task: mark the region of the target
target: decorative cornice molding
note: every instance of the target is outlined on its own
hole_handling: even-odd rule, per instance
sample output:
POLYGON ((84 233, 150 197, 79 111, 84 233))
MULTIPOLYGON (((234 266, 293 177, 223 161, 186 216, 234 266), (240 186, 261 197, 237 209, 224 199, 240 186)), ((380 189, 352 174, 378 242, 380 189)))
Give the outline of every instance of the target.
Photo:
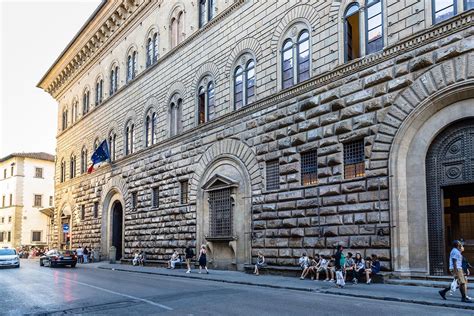
MULTIPOLYGON (((98 30, 81 50, 63 69, 52 82, 46 82, 47 74, 43 78, 37 86, 43 89, 55 98, 62 94, 69 85, 82 74, 95 59, 95 57, 100 55, 109 45, 117 37, 121 35, 134 20, 134 18, 144 11, 146 7, 150 4, 159 6, 163 0, 161 0, 157 3, 151 0, 122 0, 122 2, 106 21, 103 26, 98 30), (102 30, 108 31, 102 34, 102 30), (128 3, 127 7, 124 3, 128 3)), ((211 28, 227 16, 246 1, 244 0, 235 0, 235 2, 203 27, 194 33, 159 59, 155 65, 148 68, 153 68, 176 52, 189 44, 197 37, 211 28)))

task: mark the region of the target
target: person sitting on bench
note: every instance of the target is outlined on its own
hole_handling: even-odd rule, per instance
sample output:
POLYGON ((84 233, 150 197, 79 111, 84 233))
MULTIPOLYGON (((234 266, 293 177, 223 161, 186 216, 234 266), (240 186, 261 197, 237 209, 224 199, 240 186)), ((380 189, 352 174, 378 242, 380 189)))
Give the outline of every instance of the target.
POLYGON ((179 255, 177 251, 178 250, 174 250, 174 251, 169 261, 168 262, 168 269, 174 269, 176 264, 180 262, 181 262, 180 256, 179 255))

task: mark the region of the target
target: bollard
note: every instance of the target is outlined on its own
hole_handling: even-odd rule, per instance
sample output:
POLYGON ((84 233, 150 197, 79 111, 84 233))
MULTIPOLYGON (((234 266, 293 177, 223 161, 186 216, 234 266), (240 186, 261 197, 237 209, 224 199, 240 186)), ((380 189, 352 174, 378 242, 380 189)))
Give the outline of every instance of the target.
POLYGON ((115 264, 116 262, 116 248, 115 246, 111 246, 109 250, 109 259, 111 264, 115 264))

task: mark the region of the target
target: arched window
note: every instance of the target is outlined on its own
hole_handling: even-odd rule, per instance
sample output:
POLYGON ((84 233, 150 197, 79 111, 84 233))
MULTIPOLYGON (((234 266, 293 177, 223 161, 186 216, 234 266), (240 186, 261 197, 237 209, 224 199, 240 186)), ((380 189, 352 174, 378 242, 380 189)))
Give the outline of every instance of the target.
POLYGON ((71 179, 75 177, 76 175, 76 158, 74 154, 72 154, 70 160, 70 177, 71 179))
POLYGON ((214 0, 208 0, 208 21, 211 21, 214 16, 215 6, 214 0))
POLYGON ((85 173, 87 171, 88 165, 87 167, 88 157, 88 152, 86 147, 84 146, 81 152, 81 173, 85 173))
POLYGON ((360 32, 359 27, 360 23, 359 18, 359 3, 353 3, 347 7, 344 18, 344 26, 345 30, 344 35, 344 39, 345 47, 344 52, 345 56, 344 60, 347 62, 360 57, 360 32))
POLYGON ((128 82, 134 79, 136 75, 138 68, 137 70, 138 58, 138 54, 136 51, 132 50, 131 50, 127 58, 127 82, 128 82))
POLYGON ((147 67, 151 66, 153 64, 157 61, 158 57, 158 35, 159 34, 155 33, 148 38, 147 45, 147 67))
POLYGON ((432 0, 433 12, 433 24, 438 23, 450 18, 456 14, 457 14, 457 11, 456 0, 432 0))
POLYGON ((72 123, 75 123, 77 121, 78 111, 78 103, 77 99, 74 99, 73 103, 72 112, 72 123))
POLYGON ((64 159, 62 159, 60 165, 60 183, 65 182, 66 178, 66 163, 64 159))
POLYGON ((171 35, 171 48, 174 48, 177 44, 178 31, 177 24, 177 19, 175 18, 174 17, 171 21, 170 31, 171 35))
POLYGON ((296 37, 292 35, 284 41, 281 52, 282 64, 282 88, 285 89, 310 78, 310 44, 309 31, 306 29, 304 24, 301 23, 291 28, 291 30, 295 29, 300 30, 296 37))
POLYGON ((309 66, 309 31, 305 30, 301 32, 298 38, 297 49, 297 53, 298 69, 297 73, 298 77, 296 81, 301 82, 309 79, 309 75, 310 71, 309 66))
POLYGON ((382 4, 381 0, 367 0, 366 7, 366 25, 367 29, 366 34, 367 41, 366 50, 366 54, 370 54, 379 51, 383 49, 383 25, 382 8, 382 4))
POLYGON ((63 130, 67 129, 68 125, 68 112, 67 107, 63 110, 62 117, 62 130, 63 130))
POLYGON ((133 122, 130 121, 126 126, 125 133, 125 155, 133 154, 134 150, 134 126, 133 122))
POLYGON ((118 80, 119 70, 117 65, 113 65, 115 66, 112 66, 110 74, 110 96, 111 96, 117 92, 118 88, 118 80))
POLYGON ((157 116, 155 112, 151 112, 146 116, 145 123, 145 143, 146 147, 148 147, 156 143, 156 135, 155 137, 156 130, 156 126, 157 116))
POLYGON ((182 99, 177 96, 174 96, 170 104, 169 114, 170 116, 170 137, 177 135, 181 133, 182 127, 181 117, 182 105, 182 99))
POLYGON ((198 125, 206 122, 213 119, 215 115, 214 84, 210 77, 206 77, 201 80, 198 89, 198 125))
POLYGON ((235 69, 234 74, 234 107, 236 110, 249 104, 255 101, 255 63, 250 54, 250 60, 244 57, 240 59, 243 64, 239 64, 235 69))
POLYGON ((293 63, 293 43, 291 39, 287 39, 289 40, 286 40, 283 46, 282 53, 282 85, 283 89, 290 87, 293 85, 294 70, 293 63))
POLYGON ((206 0, 200 0, 199 3, 199 27, 203 27, 206 22, 206 0))
POLYGON ((184 17, 183 12, 180 12, 177 19, 177 32, 178 30, 177 39, 177 44, 179 44, 183 41, 184 25, 184 17))
POLYGON ((87 114, 89 112, 90 98, 90 93, 88 89, 86 89, 83 94, 83 115, 87 114))
POLYGON ((103 79, 101 78, 99 78, 96 83, 96 97, 95 104, 96 106, 102 103, 103 99, 103 79))
POLYGON ((109 141, 108 139, 109 144, 109 148, 110 160, 112 161, 116 160, 116 136, 115 132, 111 131, 109 135, 109 141))

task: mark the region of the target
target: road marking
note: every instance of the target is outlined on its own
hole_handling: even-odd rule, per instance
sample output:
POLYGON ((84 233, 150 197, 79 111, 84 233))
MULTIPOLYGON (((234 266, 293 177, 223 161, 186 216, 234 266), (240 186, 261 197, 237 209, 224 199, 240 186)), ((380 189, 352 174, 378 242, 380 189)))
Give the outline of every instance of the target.
MULTIPOLYGON (((174 310, 171 307, 161 304, 145 299, 125 294, 117 292, 103 288, 89 284, 82 282, 73 280, 65 277, 57 276, 59 278, 72 282, 85 286, 99 290, 112 294, 125 297, 131 299, 136 300, 155 306, 165 309, 169 311, 174 310)), ((41 272, 39 273, 45 274, 49 276, 53 276, 50 274, 45 272, 41 272)))

